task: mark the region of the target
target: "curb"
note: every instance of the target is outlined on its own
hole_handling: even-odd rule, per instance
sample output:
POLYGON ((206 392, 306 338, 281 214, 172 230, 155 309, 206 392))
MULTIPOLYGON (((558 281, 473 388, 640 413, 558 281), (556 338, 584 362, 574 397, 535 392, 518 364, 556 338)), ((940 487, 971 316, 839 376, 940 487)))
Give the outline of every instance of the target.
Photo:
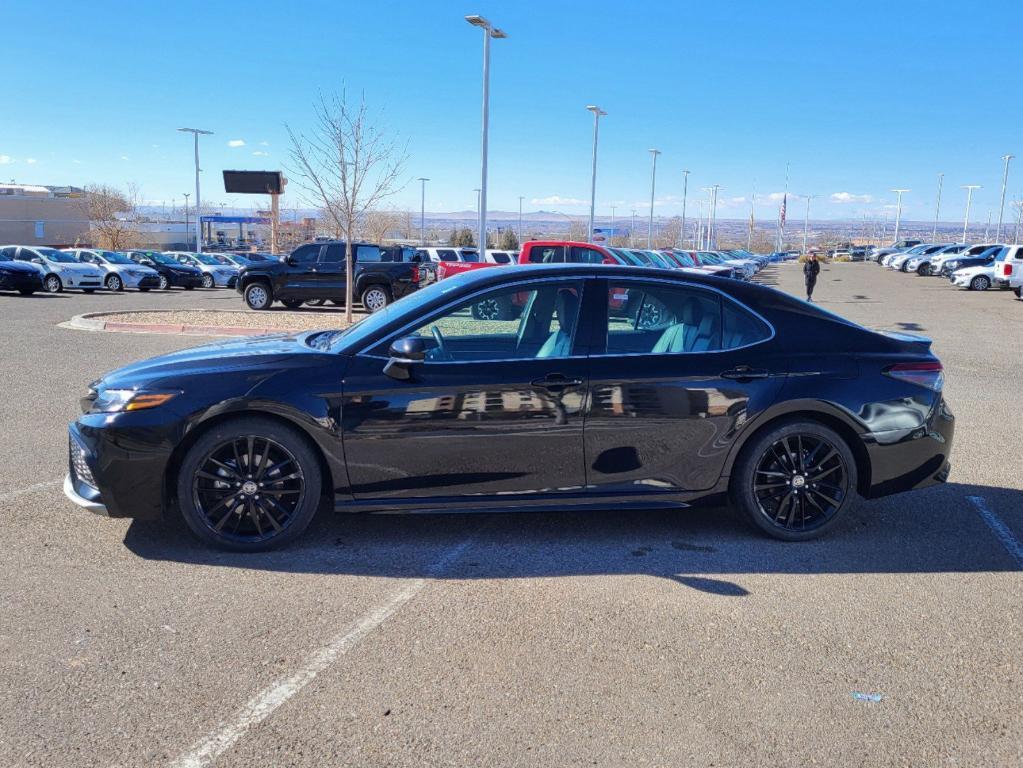
MULTIPOLYGON (((114 322, 103 320, 107 316, 124 314, 134 311, 150 313, 159 312, 202 311, 207 310, 119 310, 115 312, 105 312, 87 313, 74 316, 68 321, 58 324, 61 327, 96 332, 111 332, 233 337, 242 336, 253 336, 301 332, 301 328, 257 328, 238 326, 222 326, 179 324, 114 322)), ((245 310, 223 310, 243 313, 245 310)))

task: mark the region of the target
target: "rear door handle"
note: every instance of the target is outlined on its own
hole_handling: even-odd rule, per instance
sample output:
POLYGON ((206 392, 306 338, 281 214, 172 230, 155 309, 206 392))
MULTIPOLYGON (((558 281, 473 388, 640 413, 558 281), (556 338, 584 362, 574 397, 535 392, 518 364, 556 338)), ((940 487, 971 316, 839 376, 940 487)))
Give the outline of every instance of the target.
POLYGON ((568 379, 560 374, 551 374, 542 379, 532 380, 531 385, 536 388, 543 389, 552 392, 561 392, 569 388, 578 387, 583 385, 583 381, 579 379, 568 379))
POLYGON ((739 366, 733 369, 725 371, 720 374, 722 378, 734 380, 743 380, 762 379, 770 377, 770 372, 762 369, 754 369, 748 366, 739 366))

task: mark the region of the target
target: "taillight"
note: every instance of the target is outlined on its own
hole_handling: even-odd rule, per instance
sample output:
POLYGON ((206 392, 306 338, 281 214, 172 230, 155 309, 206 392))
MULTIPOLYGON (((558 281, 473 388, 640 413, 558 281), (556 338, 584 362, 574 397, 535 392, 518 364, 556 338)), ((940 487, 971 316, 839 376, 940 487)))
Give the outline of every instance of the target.
POLYGON ((1013 268, 1011 264, 1003 264, 1003 276, 1011 276, 1013 268))
POLYGON ((413 265, 411 272, 411 279, 413 283, 418 284, 420 280, 420 274, 418 265, 413 265))
POLYGON ((944 378, 942 364, 936 361, 931 362, 914 362, 900 363, 890 366, 884 370, 884 374, 892 378, 918 385, 937 392, 942 390, 944 378))

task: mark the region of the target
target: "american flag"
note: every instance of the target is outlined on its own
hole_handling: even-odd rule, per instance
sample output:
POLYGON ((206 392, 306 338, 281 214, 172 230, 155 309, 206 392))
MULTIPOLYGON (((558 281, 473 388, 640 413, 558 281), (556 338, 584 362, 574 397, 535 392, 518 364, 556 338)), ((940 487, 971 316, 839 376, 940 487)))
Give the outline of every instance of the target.
POLYGON ((786 219, 787 193, 783 196, 783 200, 780 209, 780 213, 779 220, 782 227, 784 227, 786 219))

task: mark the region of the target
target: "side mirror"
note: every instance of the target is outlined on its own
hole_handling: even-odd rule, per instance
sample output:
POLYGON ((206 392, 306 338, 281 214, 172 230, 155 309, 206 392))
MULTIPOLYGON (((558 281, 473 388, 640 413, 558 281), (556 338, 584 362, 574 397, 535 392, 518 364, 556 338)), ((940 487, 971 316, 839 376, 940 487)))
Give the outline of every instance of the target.
POLYGON ((418 254, 413 254, 411 258, 411 263, 415 263, 417 264, 422 263, 422 259, 421 255, 417 253, 418 254))
POLYGON ((43 260, 39 257, 32 257, 31 262, 38 265, 42 265, 43 264, 43 260))
POLYGON ((393 342, 389 350, 390 358, 383 371, 387 375, 397 380, 405 381, 411 379, 410 366, 414 364, 426 360, 427 346, 426 340, 420 337, 413 336, 400 338, 393 342))

